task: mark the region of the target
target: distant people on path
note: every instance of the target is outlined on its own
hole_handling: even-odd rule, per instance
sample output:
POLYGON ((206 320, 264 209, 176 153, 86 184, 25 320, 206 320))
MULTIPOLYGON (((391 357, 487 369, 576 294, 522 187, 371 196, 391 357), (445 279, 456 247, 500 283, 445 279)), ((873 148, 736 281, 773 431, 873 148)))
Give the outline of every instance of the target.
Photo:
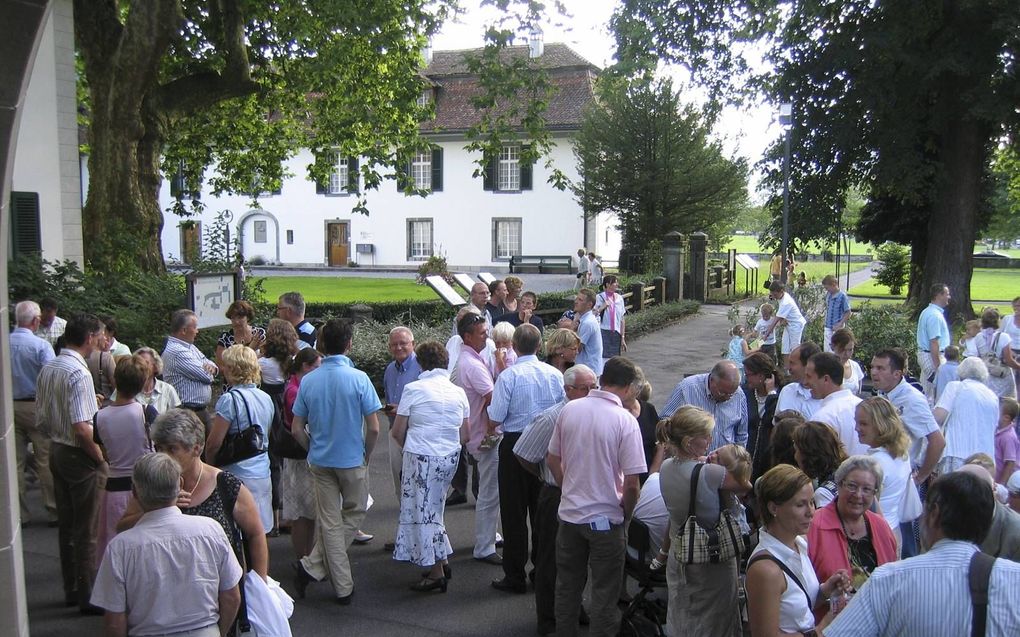
POLYGON ((986 308, 981 315, 981 331, 977 338, 979 355, 986 365, 989 373, 985 384, 999 397, 1017 398, 1017 387, 1014 377, 1015 370, 1020 370, 1020 361, 1013 356, 1012 348, 1014 344, 1011 339, 1010 335, 1003 330, 998 330, 999 318, 998 311, 994 308, 986 308))
POLYGON ((78 606, 81 614, 102 614, 89 602, 97 564, 95 555, 97 522, 101 485, 106 478, 107 466, 100 448, 94 441, 93 419, 98 409, 96 391, 85 360, 96 348, 104 327, 95 315, 85 314, 72 317, 67 323, 64 335, 65 345, 59 355, 42 367, 37 380, 37 425, 50 436, 50 467, 54 482, 54 493, 58 523, 58 542, 65 604, 78 606))
POLYGON ((814 397, 811 389, 805 382, 805 371, 809 358, 822 351, 815 343, 808 341, 793 349, 785 359, 785 366, 788 373, 788 383, 781 388, 776 408, 777 412, 792 410, 797 412, 806 420, 810 419, 821 404, 821 399, 814 397))
POLYGON ((725 360, 715 364, 710 372, 690 376, 680 381, 660 413, 660 418, 669 418, 682 406, 689 405, 700 408, 709 414, 713 420, 713 438, 709 447, 709 451, 730 443, 746 446, 748 438, 748 404, 745 396, 740 389, 740 373, 733 362, 725 360))
POLYGON ((832 347, 832 352, 836 354, 843 365, 843 388, 856 395, 861 393, 861 389, 865 374, 861 365, 853 358, 856 345, 856 338, 850 329, 845 327, 834 331, 831 341, 832 347))
POLYGON ((779 282, 773 282, 770 286, 770 298, 776 302, 776 313, 766 329, 765 336, 771 334, 779 326, 783 326, 783 334, 781 344, 781 360, 785 359, 801 342, 802 335, 806 322, 794 298, 787 291, 787 286, 779 282))
POLYGON ((761 341, 760 351, 770 356, 773 360, 777 360, 776 343, 776 335, 774 330, 771 332, 768 328, 774 313, 774 307, 768 303, 764 303, 759 307, 760 317, 754 325, 754 330, 757 336, 761 341))
POLYGON ((43 367, 55 358, 52 344, 35 335, 41 321, 41 307, 33 301, 21 301, 15 307, 16 326, 9 336, 17 476, 20 507, 21 525, 27 525, 31 519, 26 498, 25 474, 28 456, 28 444, 31 443, 44 504, 49 522, 56 523, 57 516, 52 473, 49 468, 50 438, 37 422, 37 380, 43 367))
POLYGON ((822 401, 809 419, 825 423, 836 432, 848 456, 865 453, 868 449, 859 440, 855 428, 855 410, 862 400, 848 389, 843 388, 843 364, 837 356, 830 352, 820 352, 809 358, 804 374, 804 382, 811 390, 813 397, 822 401))
POLYGON ((996 434, 999 423, 1000 410, 998 397, 986 386, 988 371, 982 359, 972 357, 963 361, 958 368, 958 380, 947 385, 933 412, 934 418, 942 428, 946 440, 945 449, 938 465, 938 474, 944 474, 954 471, 962 466, 966 458, 976 453, 984 453, 994 458, 996 434))
POLYGON ((594 312, 601 317, 602 351, 603 358, 610 358, 627 351, 625 320, 626 311, 624 299, 619 292, 619 281, 616 275, 608 275, 603 278, 603 291, 596 296, 594 312))
POLYGON ((578 258, 576 279, 574 285, 574 289, 583 288, 590 284, 590 262, 586 255, 586 251, 583 247, 577 250, 577 258, 578 258))
POLYGON ((315 485, 318 538, 312 552, 294 564, 297 573, 295 583, 299 598, 303 596, 308 583, 329 577, 338 603, 349 606, 355 591, 347 551, 363 521, 368 505, 368 463, 379 434, 377 414, 383 407, 368 375, 354 367, 348 355, 352 345, 353 329, 349 321, 332 319, 321 328, 319 346, 325 355, 322 365, 303 379, 293 410, 292 434, 309 448, 308 461, 315 485))
POLYGON ((920 369, 920 379, 924 393, 931 401, 934 396, 934 383, 938 368, 944 361, 943 353, 946 347, 952 344, 949 327, 945 315, 945 309, 949 304, 951 298, 949 288, 943 284, 936 284, 930 289, 929 304, 921 313, 918 319, 916 340, 918 351, 918 361, 920 369))
POLYGON ((221 528, 210 518, 183 515, 177 505, 180 493, 181 468, 173 458, 164 454, 148 454, 134 465, 132 478, 133 490, 144 514, 133 527, 113 539, 100 567, 91 602, 106 611, 105 624, 108 635, 150 635, 185 634, 197 637, 217 637, 228 633, 242 600, 239 589, 243 572, 221 528))
POLYGON ((221 333, 218 339, 215 354, 215 359, 222 372, 223 368, 222 354, 224 350, 235 344, 239 344, 249 347, 259 355, 266 341, 267 336, 265 328, 253 324, 255 317, 254 307, 244 299, 232 302, 227 310, 226 315, 231 324, 231 329, 221 333))
POLYGON ((427 573, 410 587, 412 591, 423 592, 438 590, 445 593, 451 572, 448 562, 452 550, 444 522, 446 495, 458 464, 462 446, 468 439, 469 402, 464 390, 449 381, 448 358, 444 345, 436 342, 427 342, 418 346, 415 353, 422 370, 417 380, 408 383, 404 388, 390 434, 400 445, 403 451, 399 521, 395 538, 394 559, 430 569, 427 573))
POLYGON ((823 350, 827 352, 833 352, 832 336, 836 331, 844 328, 852 313, 848 295, 840 289, 838 279, 832 275, 826 275, 822 280, 822 286, 826 290, 825 301, 826 308, 824 322, 823 350))
POLYGON ((303 296, 298 292, 287 292, 279 297, 276 312, 278 318, 289 321, 295 328, 300 339, 310 346, 316 346, 316 331, 313 325, 305 319, 305 311, 306 305, 303 296))
POLYGON ((593 311, 596 301, 596 297, 593 291, 587 288, 582 288, 577 294, 574 301, 574 311, 578 321, 577 333, 581 343, 581 349, 576 358, 576 362, 584 364, 596 372, 596 374, 601 374, 603 364, 601 327, 598 319, 593 311))
POLYGON ((730 337, 727 347, 726 359, 732 361, 739 369, 743 378, 744 359, 756 350, 752 350, 749 343, 755 335, 753 332, 747 331, 743 325, 739 324, 730 329, 730 337))
POLYGON ((591 626, 588 634, 615 637, 619 631, 620 615, 617 605, 623 581, 621 577, 626 549, 626 522, 630 519, 640 491, 639 475, 647 471, 637 419, 623 407, 623 400, 632 398, 638 374, 633 362, 621 357, 608 359, 600 379, 600 390, 590 390, 586 397, 568 403, 560 413, 551 438, 546 462, 561 489, 559 512, 560 523, 556 541, 556 598, 555 607, 557 634, 564 637, 577 635, 583 591, 589 582, 591 587, 591 626))
POLYGON ((541 333, 533 325, 525 324, 515 330, 513 345, 519 356, 517 362, 501 374, 495 383, 492 401, 487 410, 489 424, 488 435, 493 435, 498 427, 502 427, 502 439, 499 445, 498 478, 500 513, 504 537, 503 563, 504 577, 491 583, 498 590, 523 594, 526 590, 525 570, 529 554, 528 519, 533 530, 540 484, 537 477, 525 470, 515 459, 513 448, 525 428, 537 414, 561 401, 565 397, 562 373, 553 367, 538 360, 536 355, 541 345, 541 333))
POLYGON ((597 255, 593 252, 589 251, 588 256, 589 262, 590 284, 596 287, 602 286, 604 271, 602 264, 597 255))
POLYGON ((171 317, 170 333, 162 356, 164 364, 164 379, 175 388, 180 398, 182 407, 196 413, 208 429, 210 421, 208 407, 211 397, 211 387, 213 380, 219 369, 215 363, 204 356, 194 343, 198 333, 198 317, 192 310, 182 309, 174 312, 171 317))
POLYGON ((51 346, 55 346, 58 340, 65 332, 67 321, 57 315, 58 309, 58 302, 54 299, 49 297, 45 297, 39 301, 40 311, 40 323, 35 329, 35 335, 48 342, 51 346))
MULTIPOLYGON (((967 473, 956 472, 939 478, 931 485, 921 523, 929 550, 920 556, 880 566, 853 597, 847 606, 822 633, 827 637, 870 637, 892 635, 972 635, 973 607, 968 576, 978 546, 987 534, 992 521, 995 503, 990 489, 978 478, 967 473)), ((987 622, 985 635, 999 637, 1014 635, 1020 625, 1020 607, 1015 603, 1020 596, 1020 564, 998 559, 992 565, 988 585, 987 622)))

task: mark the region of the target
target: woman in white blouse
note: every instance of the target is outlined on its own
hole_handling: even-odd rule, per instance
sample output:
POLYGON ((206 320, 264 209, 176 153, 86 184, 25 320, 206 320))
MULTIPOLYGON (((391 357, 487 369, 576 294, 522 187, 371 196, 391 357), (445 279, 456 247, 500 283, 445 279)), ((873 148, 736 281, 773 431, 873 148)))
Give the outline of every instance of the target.
POLYGON ((420 581, 411 586, 411 590, 422 592, 439 590, 445 593, 450 575, 448 560, 453 551, 444 524, 445 498, 458 465, 461 448, 468 440, 469 403, 464 390, 451 382, 447 371, 448 355, 444 346, 436 342, 426 342, 416 347, 416 357, 423 370, 417 380, 405 385, 390 434, 403 448, 400 511, 393 558, 429 568, 420 581))
POLYGON ((606 275, 603 279, 603 291, 596 296, 595 313, 601 316, 601 329, 603 348, 603 358, 610 358, 628 350, 625 338, 625 316, 626 312, 624 299, 618 291, 619 285, 618 278, 614 275, 606 275))
POLYGON ((849 389, 855 396, 861 392, 861 384, 865 376, 862 366, 853 358, 856 342, 852 331, 848 328, 842 328, 834 332, 831 340, 833 351, 840 359, 844 367, 844 379, 842 385, 842 389, 849 389))
POLYGON ((911 468, 907 453, 910 442, 896 407, 884 397, 875 396, 864 400, 857 406, 855 416, 857 433, 861 443, 869 446, 868 455, 878 462, 883 472, 883 480, 878 490, 879 510, 892 529, 899 545, 902 541, 900 531, 901 517, 901 509, 907 487, 912 487, 911 468))
MULTIPOLYGON (((769 470, 755 484, 755 494, 764 526, 760 533, 759 543, 752 554, 747 567, 746 582, 750 628, 753 636, 772 636, 784 634, 814 634, 816 627, 813 611, 817 605, 824 607, 830 597, 840 595, 851 586, 849 574, 844 570, 839 570, 820 586, 808 556, 807 544, 804 536, 808 531, 814 515, 813 489, 811 479, 799 469, 782 463, 769 470)), ((830 612, 817 627, 821 628, 828 624, 832 616, 830 612)))

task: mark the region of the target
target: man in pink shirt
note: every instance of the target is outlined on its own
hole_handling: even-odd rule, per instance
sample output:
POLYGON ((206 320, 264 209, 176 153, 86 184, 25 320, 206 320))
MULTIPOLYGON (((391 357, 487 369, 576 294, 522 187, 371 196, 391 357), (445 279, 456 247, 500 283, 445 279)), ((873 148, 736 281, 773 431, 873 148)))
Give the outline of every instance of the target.
POLYGON ((476 497, 475 543, 473 552, 474 558, 495 565, 502 565, 502 558, 496 551, 496 531, 500 513, 497 475, 498 469, 498 445, 481 446, 489 423, 486 409, 491 402, 494 383, 489 367, 481 353, 486 349, 487 325, 484 317, 470 312, 462 317, 457 326, 462 342, 454 383, 465 390, 469 403, 469 426, 470 434, 467 449, 478 463, 478 493, 476 497))
POLYGON ((589 567, 591 571, 591 635, 616 636, 619 629, 620 616, 617 606, 621 585, 626 546, 625 531, 640 493, 639 475, 647 471, 638 422, 621 404, 636 393, 637 370, 633 363, 622 357, 613 357, 605 363, 600 380, 601 390, 591 390, 587 397, 568 402, 558 418, 545 461, 561 488, 560 521, 556 547, 557 580, 555 605, 557 634, 563 637, 576 636, 582 595, 589 567))

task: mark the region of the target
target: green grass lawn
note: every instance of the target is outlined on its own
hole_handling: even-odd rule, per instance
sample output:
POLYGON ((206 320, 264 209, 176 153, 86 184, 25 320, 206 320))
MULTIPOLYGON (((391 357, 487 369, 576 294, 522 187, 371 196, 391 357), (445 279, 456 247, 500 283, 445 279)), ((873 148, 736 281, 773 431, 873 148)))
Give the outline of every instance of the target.
MULTIPOLYGON (((724 249, 735 249, 741 253, 766 253, 771 251, 759 245, 757 237, 750 235, 734 235, 724 249)), ((865 254, 873 254, 874 249, 870 244, 857 242, 852 240, 850 244, 850 250, 852 255, 865 254)), ((812 245, 809 250, 810 253, 820 253, 819 249, 812 245)))
MULTIPOLYGON (((818 284, 826 274, 835 274, 835 266, 834 262, 811 261, 797 264, 796 275, 802 271, 806 273, 809 283, 818 284)), ((770 263, 762 261, 759 265, 758 278, 758 285, 761 289, 765 281, 769 280, 770 274, 770 263)), ((745 292, 745 270, 738 265, 736 281, 738 295, 745 292)), ((863 263, 851 263, 850 272, 855 272, 864 268, 869 264, 863 263)), ((846 271, 845 262, 840 269, 840 277, 842 281, 846 271)), ((751 291, 756 294, 763 290, 759 289, 751 291)))
POLYGON ((438 298, 428 285, 417 285, 413 279, 345 277, 265 277, 263 285, 267 299, 273 301, 285 292, 294 291, 301 292, 307 302, 373 302, 411 300, 429 300, 438 298))
MULTIPOLYGON (((1020 258, 1020 249, 1004 249, 998 248, 993 250, 994 252, 1007 255, 1013 258, 1020 258)), ((974 250, 975 253, 982 252, 990 249, 982 244, 976 244, 974 250)))
MULTIPOLYGON (((979 268, 974 270, 971 285, 971 296, 975 301, 986 300, 1008 301, 1020 294, 1020 275, 1016 270, 979 268)), ((861 295, 890 297, 888 288, 878 284, 872 279, 862 284, 855 286, 848 292, 852 295, 861 295)))

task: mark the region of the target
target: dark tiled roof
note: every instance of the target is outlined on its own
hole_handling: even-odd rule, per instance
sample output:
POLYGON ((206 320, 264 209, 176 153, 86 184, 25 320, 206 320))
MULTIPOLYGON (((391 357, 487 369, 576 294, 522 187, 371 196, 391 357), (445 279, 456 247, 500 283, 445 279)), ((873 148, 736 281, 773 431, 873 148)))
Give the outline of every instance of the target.
MULTIPOLYGON (((480 53, 481 49, 455 51, 436 51, 431 62, 423 73, 432 84, 436 115, 434 120, 422 122, 423 132, 462 132, 478 122, 478 115, 471 98, 481 95, 482 91, 476 76, 469 74, 465 60, 467 55, 480 53)), ((565 45, 552 43, 545 45, 543 55, 536 59, 537 63, 547 70, 553 90, 545 113, 546 125, 551 130, 579 129, 585 107, 593 100, 593 84, 599 69, 565 45)), ((528 46, 509 47, 505 55, 515 57, 528 56, 528 46)))

